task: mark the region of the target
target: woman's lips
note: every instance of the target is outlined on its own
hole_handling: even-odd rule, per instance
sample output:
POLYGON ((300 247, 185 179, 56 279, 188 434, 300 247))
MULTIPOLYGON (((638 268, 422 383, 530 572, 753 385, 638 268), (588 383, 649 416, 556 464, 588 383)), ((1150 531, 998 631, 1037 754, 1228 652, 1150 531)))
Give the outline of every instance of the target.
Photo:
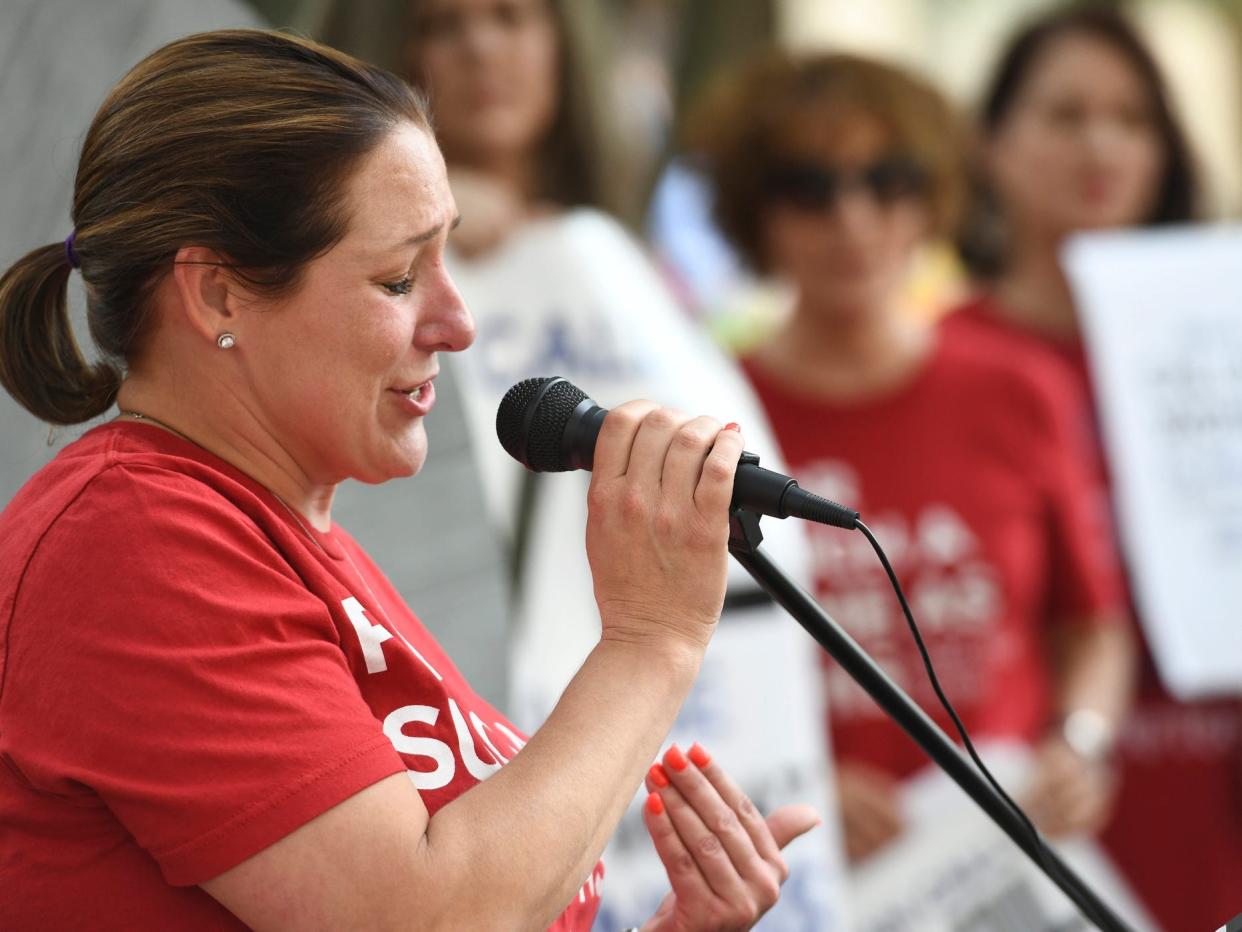
POLYGON ((396 388, 390 390, 409 413, 415 416, 425 416, 433 408, 435 401, 435 389, 430 379, 411 388, 396 388))

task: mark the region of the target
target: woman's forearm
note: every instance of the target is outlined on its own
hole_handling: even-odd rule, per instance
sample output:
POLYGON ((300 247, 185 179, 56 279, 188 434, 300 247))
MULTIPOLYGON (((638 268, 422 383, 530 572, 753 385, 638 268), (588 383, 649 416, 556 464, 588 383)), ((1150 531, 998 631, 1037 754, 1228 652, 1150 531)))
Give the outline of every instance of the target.
POLYGON ((652 645, 605 639, 592 651, 544 725, 509 764, 436 814, 426 830, 427 853, 436 873, 450 886, 466 879, 472 888, 488 890, 487 900, 498 908, 495 928, 502 928, 516 916, 528 917, 530 927, 544 927, 565 907, 583 884, 656 755, 698 671, 702 649, 687 644, 652 645))
POLYGON ((1113 622, 1067 626, 1065 631, 1058 686, 1057 707, 1061 720, 1083 709, 1100 716, 1115 735, 1129 709, 1134 687, 1136 655, 1133 635, 1127 623, 1120 619, 1113 622))

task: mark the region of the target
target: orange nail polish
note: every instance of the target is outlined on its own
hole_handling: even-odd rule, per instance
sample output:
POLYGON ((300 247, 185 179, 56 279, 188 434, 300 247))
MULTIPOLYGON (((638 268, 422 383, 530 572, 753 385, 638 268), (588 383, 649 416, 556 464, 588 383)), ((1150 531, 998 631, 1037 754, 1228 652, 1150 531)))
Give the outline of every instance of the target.
POLYGON ((740 431, 740 425, 736 422, 730 422, 723 427, 723 430, 740 431))
POLYGON ((668 776, 662 765, 657 762, 649 769, 648 775, 652 783, 661 788, 668 787, 670 783, 668 776))
POLYGON ((700 769, 704 768, 710 764, 711 758, 704 748, 696 742, 690 748, 688 754, 690 760, 700 769))
POLYGON ((683 772, 689 764, 684 754, 678 746, 674 744, 668 750, 665 754, 663 760, 664 764, 677 772, 683 772))
POLYGON ((656 793, 650 793, 646 802, 646 807, 649 813, 656 816, 661 815, 664 811, 664 805, 660 796, 656 793))

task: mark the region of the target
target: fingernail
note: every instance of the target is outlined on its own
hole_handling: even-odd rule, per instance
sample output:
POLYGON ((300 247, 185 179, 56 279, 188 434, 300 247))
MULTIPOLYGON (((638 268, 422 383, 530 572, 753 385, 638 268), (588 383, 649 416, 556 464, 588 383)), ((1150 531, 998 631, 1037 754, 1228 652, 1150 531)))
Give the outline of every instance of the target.
POLYGON ((657 762, 649 769, 648 775, 653 784, 660 788, 668 787, 670 783, 668 776, 662 765, 657 762))
POLYGON ((736 422, 730 422, 723 427, 723 430, 740 431, 740 425, 736 422))
POLYGON ((664 811, 664 805, 662 799, 658 794, 653 792, 649 794, 646 803, 646 807, 649 813, 656 816, 661 815, 664 811))
POLYGON ((711 762, 711 758, 704 748, 696 742, 690 748, 688 754, 690 760, 700 769, 704 768, 711 762))
POLYGON ((678 746, 674 744, 668 750, 665 754, 663 760, 664 764, 677 772, 681 772, 685 770, 688 764, 687 760, 684 754, 678 746))

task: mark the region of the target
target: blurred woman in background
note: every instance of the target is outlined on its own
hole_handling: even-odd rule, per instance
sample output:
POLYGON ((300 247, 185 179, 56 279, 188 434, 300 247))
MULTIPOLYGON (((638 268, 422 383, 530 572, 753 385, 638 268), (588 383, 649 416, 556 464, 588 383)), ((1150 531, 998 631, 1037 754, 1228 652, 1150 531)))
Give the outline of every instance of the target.
POLYGON ((470 256, 498 246, 525 221, 559 210, 584 206, 606 209, 615 203, 608 185, 607 147, 592 79, 585 62, 586 46, 564 4, 551 0, 415 0, 409 4, 409 39, 405 45, 405 75, 430 95, 435 115, 437 137, 450 170, 451 185, 463 209, 463 222, 453 239, 454 248, 470 256))
MULTIPOLYGON (((1004 341, 1007 353, 1046 352, 1065 359, 1078 382, 1089 389, 1089 373, 1074 300, 1059 255, 1067 236, 1079 231, 1189 222, 1195 216, 1197 183, 1186 139, 1175 117, 1155 61, 1131 26, 1117 12, 1096 8, 1074 8, 1035 20, 1011 39, 984 97, 978 124, 985 199, 964 237, 964 255, 981 280, 981 291, 947 322, 965 336, 981 334, 1004 341)), ((1178 703, 1163 688, 1148 650, 1143 650, 1136 706, 1122 733, 1101 731, 1095 742, 1103 754, 1112 746, 1121 777, 1116 814, 1102 836, 1112 855, 1161 923, 1171 929, 1215 928, 1238 912, 1238 878, 1242 876, 1242 715, 1237 700, 1178 703)))
MULTIPOLYGON (((1127 629, 1121 621, 1119 573, 1097 483, 1073 425, 1077 402, 1062 372, 1029 359, 1014 365, 901 307, 902 283, 918 248, 953 229, 963 192, 958 126, 945 101, 926 84, 893 67, 841 54, 798 58, 776 53, 740 74, 703 114, 719 224, 732 243, 758 272, 785 278, 797 293, 793 312, 783 327, 746 362, 794 473, 810 488, 861 509, 886 547, 905 586, 945 689, 974 738, 1018 741, 1034 750, 1034 768, 1023 797, 1036 821, 1051 834, 1093 831, 1108 812, 1112 785, 1108 771, 1070 749, 1064 726, 1084 718, 1115 728, 1128 704, 1131 656, 1127 629), (1049 661, 1055 636, 1062 650, 1049 661)), ((898 785, 926 763, 922 752, 833 664, 826 667, 829 721, 848 851, 854 861, 862 860, 902 832, 898 785)), ((886 580, 864 540, 813 525, 816 592, 835 617, 940 724, 947 725, 886 580)))

